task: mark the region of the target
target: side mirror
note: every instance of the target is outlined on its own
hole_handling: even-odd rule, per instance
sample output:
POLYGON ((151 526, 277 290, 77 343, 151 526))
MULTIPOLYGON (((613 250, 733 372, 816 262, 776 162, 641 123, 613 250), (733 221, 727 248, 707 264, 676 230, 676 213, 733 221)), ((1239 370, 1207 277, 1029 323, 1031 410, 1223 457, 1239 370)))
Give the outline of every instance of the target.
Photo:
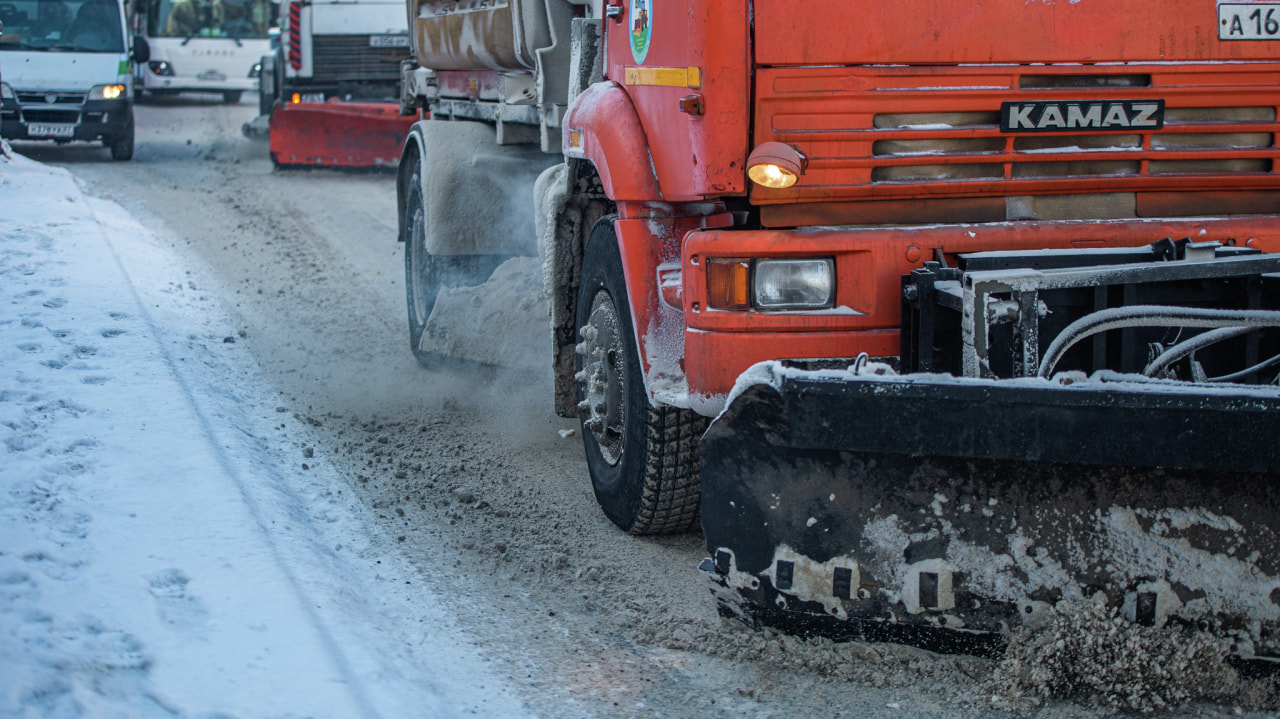
POLYGON ((136 64, 142 64, 148 62, 151 56, 150 48, 146 38, 140 35, 134 35, 133 42, 132 58, 136 64))

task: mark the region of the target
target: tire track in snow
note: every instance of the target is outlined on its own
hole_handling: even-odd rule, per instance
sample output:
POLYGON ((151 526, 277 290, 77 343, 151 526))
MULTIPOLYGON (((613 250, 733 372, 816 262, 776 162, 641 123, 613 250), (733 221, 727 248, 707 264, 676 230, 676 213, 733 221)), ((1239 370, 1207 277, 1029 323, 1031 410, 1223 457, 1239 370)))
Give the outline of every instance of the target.
POLYGON ((343 679, 363 717, 373 719, 380 717, 363 684, 332 632, 316 611, 316 604, 304 587, 299 577, 286 560, 272 534, 265 513, 224 445, 218 441, 218 432, 172 353, 165 343, 163 335, 139 293, 133 279, 94 207, 95 201, 80 193, 89 213, 98 224, 98 233, 128 285, 131 296, 139 311, 139 316, 156 344, 165 365, 169 370, 200 426, 200 430, 223 473, 233 481, 274 562, 295 596, 301 609, 334 666, 343 679))

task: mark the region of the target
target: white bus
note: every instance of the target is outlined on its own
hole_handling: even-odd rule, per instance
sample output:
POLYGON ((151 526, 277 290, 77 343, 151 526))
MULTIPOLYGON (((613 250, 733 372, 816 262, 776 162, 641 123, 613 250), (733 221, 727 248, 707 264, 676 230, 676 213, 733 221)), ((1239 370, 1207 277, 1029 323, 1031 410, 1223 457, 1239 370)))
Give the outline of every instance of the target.
POLYGON ((136 31, 147 38, 151 49, 150 62, 139 64, 136 87, 148 95, 157 96, 186 91, 221 93, 227 103, 239 102, 243 92, 257 90, 261 57, 269 52, 269 28, 274 24, 277 14, 270 0, 134 0, 136 31))

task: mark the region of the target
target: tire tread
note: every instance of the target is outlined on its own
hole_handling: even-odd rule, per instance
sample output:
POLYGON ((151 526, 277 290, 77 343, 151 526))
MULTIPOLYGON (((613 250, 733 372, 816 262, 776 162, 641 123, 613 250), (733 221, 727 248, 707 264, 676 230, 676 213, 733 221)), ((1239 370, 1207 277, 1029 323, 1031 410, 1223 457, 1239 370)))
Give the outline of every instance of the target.
POLYGON ((648 409, 646 420, 646 457, 641 504, 635 521, 629 532, 633 534, 664 534, 688 532, 698 528, 700 520, 700 466, 697 443, 708 425, 708 419, 689 410, 657 405, 648 409))

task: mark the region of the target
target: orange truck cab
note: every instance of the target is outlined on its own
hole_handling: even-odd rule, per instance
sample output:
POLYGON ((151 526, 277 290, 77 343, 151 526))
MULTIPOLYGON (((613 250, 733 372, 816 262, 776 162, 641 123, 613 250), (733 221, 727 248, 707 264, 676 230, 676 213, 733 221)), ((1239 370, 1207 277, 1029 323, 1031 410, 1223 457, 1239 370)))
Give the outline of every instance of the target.
POLYGON ((684 365, 690 405, 716 412, 741 372, 759 360, 898 355, 901 276, 940 255, 999 250, 1140 245, 1167 237, 1221 240, 1276 250, 1277 177, 1272 172, 1279 67, 1274 44, 1265 40, 1270 5, 1178 2, 941 4, 921 1, 815 5, 801 0, 759 0, 751 3, 625 3, 605 22, 607 83, 580 97, 567 116, 566 156, 588 158, 608 180, 618 204, 618 231, 628 269, 649 280, 631 291, 637 326, 648 326, 657 307, 656 266, 679 261, 685 334, 684 365), (743 285, 764 260, 825 259, 832 268, 832 296, 761 307, 743 285), (747 179, 751 153, 769 143, 783 143, 801 158, 802 169, 792 186, 774 189, 747 179), (643 257, 629 248, 653 246, 654 220, 685 228, 669 255, 643 257), (686 231, 692 217, 709 217, 714 227, 686 231), (740 285, 725 288, 712 279, 718 271, 740 285), (716 268, 722 262, 746 264, 743 272, 716 268), (722 219, 731 210, 746 218, 740 223, 722 219), (1219 14, 1228 38, 1218 40, 1219 14), (611 137, 624 128, 636 138, 611 137))

